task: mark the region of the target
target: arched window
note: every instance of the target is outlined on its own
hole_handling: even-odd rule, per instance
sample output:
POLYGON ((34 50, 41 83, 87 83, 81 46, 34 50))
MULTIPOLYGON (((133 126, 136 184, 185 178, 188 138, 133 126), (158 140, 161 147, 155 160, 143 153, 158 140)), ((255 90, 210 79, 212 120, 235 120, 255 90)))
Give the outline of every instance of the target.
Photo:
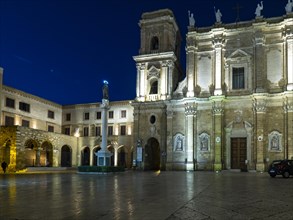
POLYGON ((159 48, 159 41, 157 36, 153 36, 155 37, 152 37, 151 42, 151 50, 158 50, 159 48))
POLYGON ((156 80, 151 83, 150 93, 148 94, 158 94, 158 81, 156 80))

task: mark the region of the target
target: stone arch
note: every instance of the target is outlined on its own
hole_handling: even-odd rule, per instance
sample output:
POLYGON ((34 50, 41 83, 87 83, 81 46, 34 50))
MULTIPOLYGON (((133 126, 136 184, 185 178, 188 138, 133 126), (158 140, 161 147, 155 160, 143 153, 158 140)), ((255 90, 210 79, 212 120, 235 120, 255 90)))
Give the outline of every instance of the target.
POLYGON ((41 161, 43 161, 42 165, 43 164, 48 167, 52 167, 53 165, 53 147, 52 143, 48 141, 44 141, 41 145, 42 152, 41 157, 41 161))
POLYGON ((63 145, 61 148, 61 167, 71 167, 72 165, 72 151, 71 147, 67 145, 63 145))
POLYGON ((117 154, 118 158, 117 158, 118 160, 118 164, 116 165, 126 167, 127 161, 127 153, 126 149, 124 145, 122 145, 118 147, 117 152, 118 150, 118 156, 117 154))
POLYGON ((40 166, 40 152, 39 145, 37 141, 33 139, 28 139, 27 141, 26 139, 24 146, 25 146, 24 155, 24 163, 26 167, 35 166, 40 166))
POLYGON ((158 50, 159 48, 159 40, 157 36, 153 36, 151 39, 151 48, 149 49, 154 50, 158 50))
POLYGON ((85 146, 81 151, 81 165, 84 166, 89 166, 90 164, 90 148, 87 146, 85 146))
POLYGON ((144 165, 144 169, 147 170, 159 170, 160 168, 160 145, 157 139, 153 137, 152 137, 150 138, 149 138, 145 146, 144 165))
POLYGON ((10 139, 6 139, 3 144, 4 145, 0 146, 0 163, 4 161, 8 164, 10 163, 10 153, 11 147, 10 149, 11 144, 11 140, 10 139))
POLYGON ((94 146, 93 151, 93 166, 97 166, 98 162, 97 164, 97 161, 98 158, 96 154, 100 149, 101 151, 101 148, 98 144, 98 146, 94 146))

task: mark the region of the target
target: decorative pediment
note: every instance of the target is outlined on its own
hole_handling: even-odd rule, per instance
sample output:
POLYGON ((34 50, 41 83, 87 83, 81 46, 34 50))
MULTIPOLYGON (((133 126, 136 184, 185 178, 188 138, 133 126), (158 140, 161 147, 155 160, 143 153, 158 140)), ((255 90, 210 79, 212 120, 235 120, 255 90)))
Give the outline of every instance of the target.
POLYGON ((237 50, 230 54, 231 55, 227 57, 227 61, 228 60, 243 58, 250 58, 250 55, 244 51, 240 49, 237 49, 237 50))
POLYGON ((151 66, 148 71, 147 79, 149 79, 153 77, 160 78, 160 69, 156 68, 155 66, 151 66))

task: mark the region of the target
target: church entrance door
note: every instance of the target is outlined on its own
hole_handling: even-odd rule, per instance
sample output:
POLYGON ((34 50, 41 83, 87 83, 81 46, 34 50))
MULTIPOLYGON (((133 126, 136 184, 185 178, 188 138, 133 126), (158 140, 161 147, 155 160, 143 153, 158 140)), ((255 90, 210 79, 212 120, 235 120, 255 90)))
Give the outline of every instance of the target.
POLYGON ((154 138, 150 138, 147 142, 147 143, 145 147, 145 159, 144 170, 159 170, 160 168, 160 149, 159 142, 154 138))
POLYGON ((245 138, 231 138, 231 169, 237 169, 246 170, 246 166, 245 162, 247 159, 247 139, 245 138))

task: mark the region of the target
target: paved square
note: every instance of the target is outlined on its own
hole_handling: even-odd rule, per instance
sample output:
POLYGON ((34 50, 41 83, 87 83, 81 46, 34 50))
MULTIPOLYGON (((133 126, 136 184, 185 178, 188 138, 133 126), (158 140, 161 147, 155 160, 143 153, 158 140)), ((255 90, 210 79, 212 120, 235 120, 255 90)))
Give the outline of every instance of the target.
POLYGON ((166 219, 170 220, 189 219, 293 219, 293 178, 285 179, 281 177, 271 178, 265 173, 238 173, 225 171, 220 173, 208 172, 140 172, 127 171, 123 173, 102 175, 96 174, 61 173, 39 174, 20 174, 16 175, 8 174, 0 174, 0 219, 9 220, 70 219, 83 219, 87 220, 94 219, 116 219, 161 220, 166 219))

